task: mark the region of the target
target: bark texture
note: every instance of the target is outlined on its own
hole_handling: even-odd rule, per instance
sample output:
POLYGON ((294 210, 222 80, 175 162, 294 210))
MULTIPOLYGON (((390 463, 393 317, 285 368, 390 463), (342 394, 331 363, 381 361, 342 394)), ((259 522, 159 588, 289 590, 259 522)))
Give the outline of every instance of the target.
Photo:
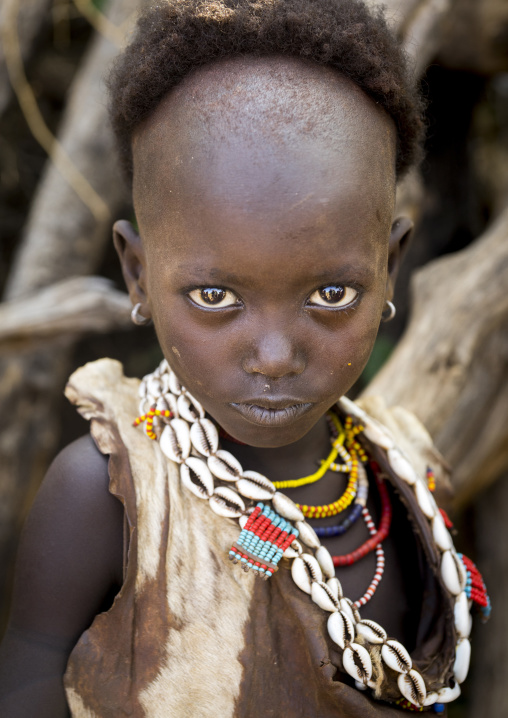
POLYGON ((389 404, 399 404, 414 412, 428 428, 437 445, 453 467, 457 503, 464 506, 498 477, 508 466, 508 330, 508 210, 504 211, 492 227, 471 246, 461 252, 443 257, 419 270, 413 278, 413 308, 410 325, 391 358, 367 389, 365 394, 382 394, 389 404))
POLYGON ((508 604, 508 553, 505 548, 507 536, 506 508, 508 504, 508 473, 506 473, 488 490, 482 495, 477 505, 475 527, 478 560, 490 593, 493 609, 491 618, 486 625, 477 626, 473 633, 473 664, 471 674, 470 697, 468 717, 483 715, 492 718, 505 718, 508 714, 508 694, 506 690, 507 676, 507 641, 508 633, 507 616, 505 608, 508 604))
MULTIPOLYGON (((57 408, 70 365, 71 352, 80 333, 128 326, 128 299, 94 279, 110 234, 111 221, 126 201, 106 117, 103 72, 116 53, 130 16, 143 0, 109 0, 105 7, 109 25, 83 0, 75 1, 98 30, 76 76, 57 138, 63 150, 100 199, 99 205, 83 202, 50 160, 40 182, 10 274, 0 319, 0 596, 4 590, 19 526, 55 450, 59 424, 57 408)), ((458 253, 441 258, 417 272, 413 282, 413 313, 407 332, 392 357, 365 393, 384 395, 390 404, 399 404, 415 412, 428 428, 453 467, 458 506, 465 506, 477 498, 478 561, 490 583, 495 613, 490 626, 477 632, 476 672, 472 682, 471 717, 480 711, 494 718, 504 718, 508 711, 504 695, 508 658, 503 613, 507 591, 503 545, 508 539, 508 525, 504 518, 508 510, 508 296, 508 225, 506 163, 507 149, 486 141, 482 164, 492 184, 498 219, 475 243, 458 253), (497 175, 491 170, 496 159, 497 175)), ((384 0, 389 20, 404 42, 418 77, 437 57, 445 66, 487 74, 508 70, 508 4, 503 0, 384 0)), ((21 56, 26 59, 47 13, 49 0, 18 0, 21 16, 18 24, 21 56)), ((416 173, 399 190, 398 209, 418 220, 425 198, 436 201, 416 173)), ((0 53, 0 114, 10 93, 5 84, 5 64, 0 53)), ((6 12, 17 0, 4 0, 0 13, 0 24, 5 22, 6 12)))
MULTIPOLYGON (((110 235, 112 220, 126 203, 126 192, 118 171, 112 133, 107 122, 103 74, 119 48, 102 34, 96 34, 74 80, 58 139, 68 156, 100 197, 106 210, 99 217, 90 210, 61 175, 50 160, 41 179, 9 278, 4 299, 10 301, 31 296, 37 304, 36 292, 75 275, 89 275, 97 270, 110 235)), ((9 343, 0 349, 0 450, 2 457, 0 468, 0 595, 4 595, 11 569, 13 550, 23 519, 55 449, 59 424, 56 408, 70 367, 69 360, 78 335, 75 327, 71 333, 40 341, 24 342, 22 347, 9 343)), ((105 9, 111 22, 118 26, 128 21, 139 4, 137 0, 111 0, 105 9)))
POLYGON ((54 284, 28 297, 0 304, 0 354, 27 344, 33 346, 38 340, 67 335, 79 335, 91 332, 103 332, 128 328, 130 324, 131 303, 127 294, 113 289, 110 282, 102 277, 75 277, 54 284))
MULTIPOLYGON (((49 9, 51 5, 51 0, 4 0, 0 5, 0 27, 10 24, 11 15, 17 15, 17 21, 16 25, 19 36, 21 53, 24 60, 28 60, 31 55, 34 43, 40 30, 47 18, 49 9)), ((2 114, 11 99, 12 91, 3 48, 0 43, 0 115, 2 114)))

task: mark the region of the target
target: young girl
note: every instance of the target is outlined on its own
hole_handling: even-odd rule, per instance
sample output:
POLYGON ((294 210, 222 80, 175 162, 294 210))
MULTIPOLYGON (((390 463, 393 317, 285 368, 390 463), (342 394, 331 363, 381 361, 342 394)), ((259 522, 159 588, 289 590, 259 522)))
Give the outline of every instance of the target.
POLYGON ((67 396, 91 422, 91 434, 62 451, 49 470, 27 524, 19 554, 11 622, 2 649, 0 714, 11 718, 26 716, 77 717, 396 716, 401 709, 442 712, 458 696, 469 665, 470 599, 489 606, 475 567, 455 552, 445 521, 428 488, 446 480, 446 470, 428 435, 411 414, 372 401, 367 412, 344 397, 366 365, 381 319, 393 316, 393 286, 412 223, 393 214, 396 181, 417 156, 422 127, 419 104, 399 48, 380 17, 355 0, 167 0, 144 12, 132 43, 121 56, 110 79, 112 117, 131 184, 139 232, 125 220, 115 224, 114 238, 132 302, 134 323, 153 322, 165 359, 143 382, 125 377, 118 362, 105 359, 77 370, 68 383, 67 396))

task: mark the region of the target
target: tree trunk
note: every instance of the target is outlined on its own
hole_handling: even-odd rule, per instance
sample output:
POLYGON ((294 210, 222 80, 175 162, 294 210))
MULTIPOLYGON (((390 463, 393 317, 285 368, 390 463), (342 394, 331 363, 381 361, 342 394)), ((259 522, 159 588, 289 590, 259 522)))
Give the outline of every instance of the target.
MULTIPOLYGON (((126 194, 117 166, 113 138, 107 122, 103 80, 103 73, 119 49, 103 36, 98 35, 94 40, 75 78, 59 136, 60 143, 82 175, 92 184, 108 211, 99 221, 49 161, 32 205, 25 232, 10 275, 5 298, 11 300, 26 297, 40 289, 75 275, 87 275, 96 271, 110 235, 112 219, 126 203, 126 194)), ((2 457, 0 464, 0 596, 5 596, 13 552, 26 511, 54 452, 59 432, 57 405, 70 368, 69 359, 78 334, 72 333, 39 342, 34 346, 26 342, 22 349, 5 346, 0 357, 0 449, 2 457)), ((138 5, 138 0, 110 0, 108 16, 117 25, 127 20, 138 5)))
MULTIPOLYGON (((31 55, 34 42, 47 17, 52 0, 4 0, 0 5, 0 27, 8 23, 13 14, 18 16, 17 26, 22 57, 26 61, 31 55)), ((0 115, 4 112, 12 95, 3 47, 0 43, 0 115)))
POLYGON ((475 525, 477 561, 484 575, 493 606, 492 617, 486 625, 476 626, 473 635, 473 661, 470 691, 470 699, 467 715, 473 718, 484 715, 493 718, 506 718, 508 714, 508 693, 506 689, 508 674, 507 648, 508 640, 508 615, 505 610, 508 603, 508 553, 506 549, 508 538, 507 510, 508 506, 508 472, 480 497, 475 508, 475 525))
POLYGON ((413 278, 413 309, 409 326, 391 358, 366 389, 365 395, 381 394, 389 405, 399 404, 415 413, 429 430, 439 448, 453 467, 453 479, 458 505, 465 505, 508 469, 508 331, 508 208, 486 234, 465 250, 439 259, 419 270, 413 278))

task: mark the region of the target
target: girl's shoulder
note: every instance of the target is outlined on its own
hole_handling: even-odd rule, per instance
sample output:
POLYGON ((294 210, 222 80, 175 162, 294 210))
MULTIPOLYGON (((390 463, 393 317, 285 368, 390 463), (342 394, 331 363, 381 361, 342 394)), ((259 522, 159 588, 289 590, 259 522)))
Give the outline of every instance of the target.
POLYGON ((78 638, 91 623, 96 614, 107 607, 122 582, 123 542, 123 507, 109 492, 108 459, 99 452, 90 437, 86 436, 69 445, 54 460, 38 492, 22 533, 17 559, 10 621, 0 652, 0 713, 12 715, 39 713, 37 706, 45 705, 40 715, 68 716, 62 683, 62 678, 69 655, 78 638))
POLYGON ((121 584, 123 555, 123 508, 119 501, 109 493, 108 459, 99 452, 88 435, 67 446, 54 460, 43 481, 25 525, 18 554, 15 579, 11 624, 18 628, 74 641, 89 624, 114 586, 121 584))

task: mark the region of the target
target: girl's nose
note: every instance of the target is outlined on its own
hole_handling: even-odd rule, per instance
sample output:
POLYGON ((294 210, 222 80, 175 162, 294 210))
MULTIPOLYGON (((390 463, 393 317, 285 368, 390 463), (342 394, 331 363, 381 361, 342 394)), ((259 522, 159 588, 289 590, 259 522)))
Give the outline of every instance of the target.
POLYGON ((251 352, 244 360, 243 367, 247 373, 258 373, 273 379, 279 378, 290 375, 297 375, 302 373, 305 367, 305 360, 302 352, 291 338, 289 332, 282 330, 261 330, 260 336, 251 345, 251 352))

